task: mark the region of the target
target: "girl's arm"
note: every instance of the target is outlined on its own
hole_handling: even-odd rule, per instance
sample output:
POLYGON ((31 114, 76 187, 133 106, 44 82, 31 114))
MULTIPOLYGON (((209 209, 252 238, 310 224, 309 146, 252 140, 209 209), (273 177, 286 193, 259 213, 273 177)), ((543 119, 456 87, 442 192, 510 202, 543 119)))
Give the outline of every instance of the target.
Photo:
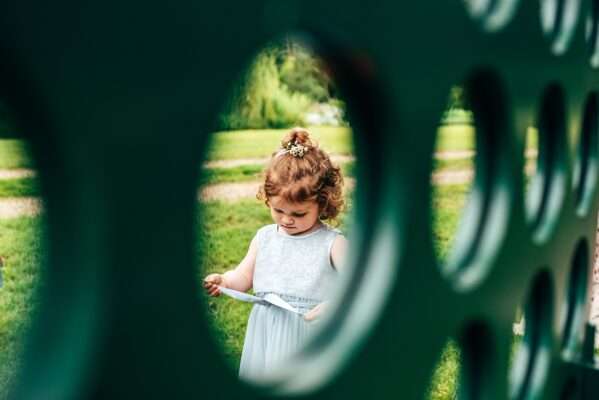
POLYGON ((335 238, 331 248, 331 254, 330 254, 332 266, 337 270, 343 267, 343 263, 346 253, 348 245, 347 239, 343 236, 339 234, 335 238))
POLYGON ((217 286, 222 286, 244 292, 252 288, 254 269, 258 246, 255 237, 251 242, 247 253, 245 257, 235 269, 227 271, 223 274, 209 274, 204 280, 204 286, 210 296, 217 296, 221 293, 217 286))
MULTIPOLYGON (((338 271, 340 267, 343 267, 343 261, 345 257, 347 249, 348 243, 347 239, 341 235, 337 235, 335 238, 331 248, 331 252, 330 256, 333 267, 338 271)), ((324 312, 325 314, 328 304, 326 301, 317 305, 311 310, 304 314, 304 319, 309 322, 319 319, 324 312)))
POLYGON ((251 242, 247 253, 245 257, 235 269, 228 271, 223 274, 224 284, 225 287, 244 292, 252 288, 255 262, 258 248, 255 237, 251 242))

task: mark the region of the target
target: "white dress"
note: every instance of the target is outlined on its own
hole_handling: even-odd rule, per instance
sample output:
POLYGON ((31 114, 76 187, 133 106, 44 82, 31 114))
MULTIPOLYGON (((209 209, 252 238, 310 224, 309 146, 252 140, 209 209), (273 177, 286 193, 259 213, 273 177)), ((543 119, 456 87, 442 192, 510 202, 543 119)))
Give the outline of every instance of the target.
MULTIPOLYGON (((254 272, 253 285, 255 294, 260 297, 268 293, 274 293, 304 313, 327 299, 329 290, 337 275, 330 258, 332 245, 339 232, 324 224, 316 230, 304 235, 289 235, 278 229, 277 224, 262 227, 256 235, 258 249, 254 272)), ((271 305, 255 304, 250 314, 241 358, 239 374, 242 378, 258 379, 273 370, 279 364, 302 346, 313 328, 310 322, 306 322, 302 316, 271 305)))

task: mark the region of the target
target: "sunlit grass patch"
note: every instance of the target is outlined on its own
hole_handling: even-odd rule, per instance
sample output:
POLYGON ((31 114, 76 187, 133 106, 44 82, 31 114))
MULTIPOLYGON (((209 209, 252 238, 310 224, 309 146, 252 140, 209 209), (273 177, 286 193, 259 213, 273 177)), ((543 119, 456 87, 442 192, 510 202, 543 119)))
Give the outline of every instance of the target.
POLYGON ((36 196, 40 196, 38 181, 35 177, 28 177, 27 178, 7 179, 0 180, 0 197, 15 197, 36 196))
POLYGON ((38 282, 40 272, 39 268, 42 255, 42 249, 41 240, 42 230, 40 218, 22 218, 0 220, 0 256, 3 260, 3 270, 4 284, 0 291, 0 399, 6 398, 8 388, 18 365, 19 352, 23 343, 24 332, 36 303, 34 295, 34 289, 38 282))
POLYGON ((33 162, 30 155, 28 147, 23 140, 13 139, 0 139, 0 169, 33 168, 33 162))

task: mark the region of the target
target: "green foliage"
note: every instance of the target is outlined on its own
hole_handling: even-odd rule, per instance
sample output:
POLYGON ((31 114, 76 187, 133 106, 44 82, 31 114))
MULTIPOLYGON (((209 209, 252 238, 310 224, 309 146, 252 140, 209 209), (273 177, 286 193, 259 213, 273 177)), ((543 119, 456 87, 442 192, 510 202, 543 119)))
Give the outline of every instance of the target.
POLYGON ((240 129, 279 128, 304 125, 304 116, 312 106, 326 104, 339 109, 343 115, 344 103, 334 96, 334 86, 330 77, 319 60, 306 48, 288 38, 282 43, 270 45, 258 54, 247 70, 239 84, 235 86, 234 91, 224 111, 220 116, 220 127, 225 130, 240 129))
POLYGON ((263 128, 283 128, 302 124, 304 114, 312 102, 309 96, 300 92, 293 92, 281 81, 280 72, 277 62, 276 50, 272 48, 267 48, 258 55, 250 67, 244 81, 245 81, 234 95, 228 108, 221 117, 221 125, 224 129, 263 128))
POLYGON ((303 93, 315 102, 322 103, 327 102, 331 99, 330 88, 332 84, 330 77, 326 74, 319 60, 304 48, 296 43, 288 40, 283 48, 281 52, 280 77, 281 81, 290 91, 294 92, 303 93))

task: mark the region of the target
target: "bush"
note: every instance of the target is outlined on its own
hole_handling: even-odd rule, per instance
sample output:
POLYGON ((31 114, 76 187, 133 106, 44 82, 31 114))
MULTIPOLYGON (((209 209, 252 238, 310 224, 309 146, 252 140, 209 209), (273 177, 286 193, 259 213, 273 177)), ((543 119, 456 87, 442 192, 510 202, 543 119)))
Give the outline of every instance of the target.
POLYGON ((276 60, 276 49, 268 48, 259 54, 249 69, 244 84, 239 86, 226 110, 221 116, 221 129, 243 129, 282 128, 303 124, 303 115, 312 103, 310 97, 302 93, 293 92, 282 82, 276 60))

